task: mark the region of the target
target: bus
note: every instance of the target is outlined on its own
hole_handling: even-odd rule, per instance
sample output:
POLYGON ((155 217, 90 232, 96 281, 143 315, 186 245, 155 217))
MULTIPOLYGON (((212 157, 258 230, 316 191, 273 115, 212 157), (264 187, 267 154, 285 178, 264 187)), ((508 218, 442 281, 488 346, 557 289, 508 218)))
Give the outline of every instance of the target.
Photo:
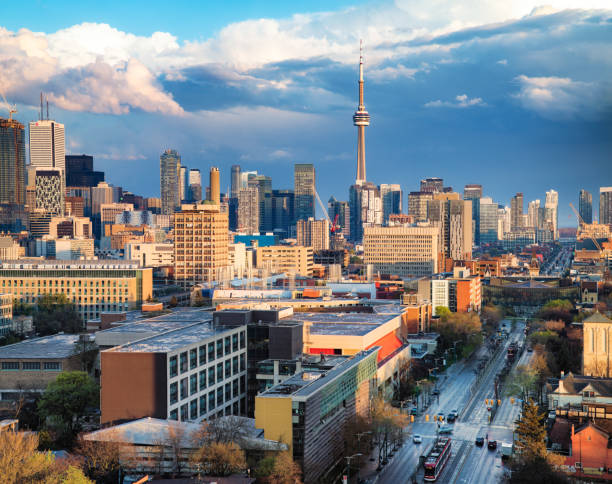
POLYGON ((427 457, 424 463, 424 480, 432 482, 437 480, 451 454, 451 439, 448 437, 442 437, 437 439, 433 447, 427 457))

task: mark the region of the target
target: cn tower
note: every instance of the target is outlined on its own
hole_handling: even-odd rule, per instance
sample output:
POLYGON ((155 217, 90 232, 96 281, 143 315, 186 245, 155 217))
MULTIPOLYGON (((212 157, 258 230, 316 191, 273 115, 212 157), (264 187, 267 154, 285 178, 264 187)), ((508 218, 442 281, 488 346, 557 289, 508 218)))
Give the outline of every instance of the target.
POLYGON ((365 110, 364 99, 364 88, 363 65, 363 49, 360 41, 359 83, 359 104, 356 111, 353 116, 354 125, 358 127, 358 142, 357 165, 357 169, 356 184, 360 185, 366 181, 365 147, 365 127, 370 125, 370 114, 365 110))

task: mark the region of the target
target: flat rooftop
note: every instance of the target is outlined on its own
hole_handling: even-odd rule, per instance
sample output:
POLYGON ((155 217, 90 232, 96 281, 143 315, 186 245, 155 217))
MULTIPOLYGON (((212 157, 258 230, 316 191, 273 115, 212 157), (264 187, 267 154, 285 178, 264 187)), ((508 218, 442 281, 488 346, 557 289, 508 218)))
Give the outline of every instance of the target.
POLYGON ((352 357, 337 362, 339 363, 331 369, 324 371, 316 371, 310 370, 299 373, 278 384, 259 395, 263 397, 281 397, 292 396, 305 398, 315 393, 353 367, 373 354, 377 353, 380 347, 375 347, 356 354, 352 357))
POLYGON ((0 347, 0 359, 57 359, 66 358, 74 354, 76 349, 75 345, 79 339, 79 335, 71 334, 58 334, 24 341, 10 345, 0 347))
POLYGON ((138 261, 126 260, 52 260, 31 259, 26 258, 17 260, 4 260, 0 262, 0 269, 28 269, 43 270, 72 269, 113 270, 138 269, 142 268, 138 261))
POLYGON ((290 319, 307 323, 311 323, 310 328, 310 334, 351 335, 362 336, 376 329, 386 323, 398 317, 400 313, 384 313, 380 314, 372 313, 320 313, 316 312, 314 313, 294 313, 290 319))

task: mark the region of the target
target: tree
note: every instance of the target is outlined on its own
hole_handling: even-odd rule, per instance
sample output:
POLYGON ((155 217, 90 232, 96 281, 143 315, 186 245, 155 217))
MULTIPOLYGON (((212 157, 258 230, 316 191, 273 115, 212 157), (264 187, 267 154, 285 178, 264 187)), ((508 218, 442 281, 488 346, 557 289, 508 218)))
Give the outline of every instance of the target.
POLYGON ((444 306, 436 306, 435 311, 437 316, 439 316, 439 317, 442 322, 446 322, 446 321, 451 314, 452 314, 448 307, 444 306))
POLYGON ((241 471, 246 468, 246 461, 244 453, 237 444, 231 442, 227 443, 221 442, 213 442, 203 446, 195 452, 192 458, 194 464, 201 466, 206 474, 216 476, 227 476, 233 473, 241 471))
POLYGON ((395 441, 401 433, 403 429, 408 423, 408 417, 392 406, 381 398, 375 398, 372 402, 371 412, 372 426, 375 438, 378 442, 379 456, 379 465, 386 454, 389 443, 395 441))
POLYGON ((98 483, 114 483, 118 481, 118 474, 120 467, 120 444, 118 440, 102 441, 93 441, 80 438, 75 452, 84 458, 84 467, 86 474, 98 483))
POLYGON ((247 436, 249 432, 249 427, 248 420, 237 416, 225 416, 227 417, 212 419, 207 422, 203 422, 199 438, 203 442, 221 442, 225 443, 234 442, 239 443, 241 439, 247 436))
POLYGON ((524 400, 528 397, 530 393, 535 387, 537 375, 534 369, 523 365, 517 367, 516 371, 511 376, 506 392, 508 395, 519 396, 524 400))
POLYGON ((99 387, 84 371, 61 372, 54 382, 49 383, 38 404, 39 413, 53 424, 59 425, 64 444, 71 445, 77 433, 80 429, 80 421, 87 413, 87 409, 91 407, 98 407, 99 397, 99 387))
POLYGON ((3 484, 41 483, 46 484, 61 484, 65 483, 76 484, 92 484, 78 467, 69 462, 67 465, 56 461, 51 453, 37 451, 38 439, 35 435, 7 431, 0 433, 0 475, 3 484))
POLYGON ((544 414, 540 412, 538 405, 531 399, 524 404, 522 414, 522 418, 516 422, 516 440, 515 440, 517 451, 520 455, 521 459, 525 461, 533 461, 537 459, 546 459, 547 452, 546 449, 546 430, 543 422, 544 418, 544 414))
POLYGON ((512 484, 564 484, 569 483, 568 478, 563 474, 555 470, 545 458, 539 457, 530 461, 516 460, 512 465, 512 474, 508 482, 512 484))
POLYGON ((271 484, 301 484, 302 482, 301 478, 302 474, 301 470, 298 464, 294 462, 289 452, 282 452, 276 457, 272 472, 268 479, 271 484))
POLYGON ((83 322, 73 303, 69 301, 65 294, 45 294, 39 297, 36 309, 33 316, 33 324, 36 330, 39 335, 46 335, 55 334, 61 331, 72 334, 79 333, 83 328, 83 322))

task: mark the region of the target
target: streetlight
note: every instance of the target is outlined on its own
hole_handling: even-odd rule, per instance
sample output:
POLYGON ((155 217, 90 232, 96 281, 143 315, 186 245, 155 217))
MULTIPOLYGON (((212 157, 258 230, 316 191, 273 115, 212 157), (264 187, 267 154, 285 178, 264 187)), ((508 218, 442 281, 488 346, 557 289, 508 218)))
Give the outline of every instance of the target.
MULTIPOLYGON (((347 459, 347 483, 349 478, 350 480, 350 463, 353 458, 362 456, 362 454, 361 453, 357 453, 351 456, 345 456, 345 459, 347 459)), ((359 468, 358 471, 359 473, 359 468)))

